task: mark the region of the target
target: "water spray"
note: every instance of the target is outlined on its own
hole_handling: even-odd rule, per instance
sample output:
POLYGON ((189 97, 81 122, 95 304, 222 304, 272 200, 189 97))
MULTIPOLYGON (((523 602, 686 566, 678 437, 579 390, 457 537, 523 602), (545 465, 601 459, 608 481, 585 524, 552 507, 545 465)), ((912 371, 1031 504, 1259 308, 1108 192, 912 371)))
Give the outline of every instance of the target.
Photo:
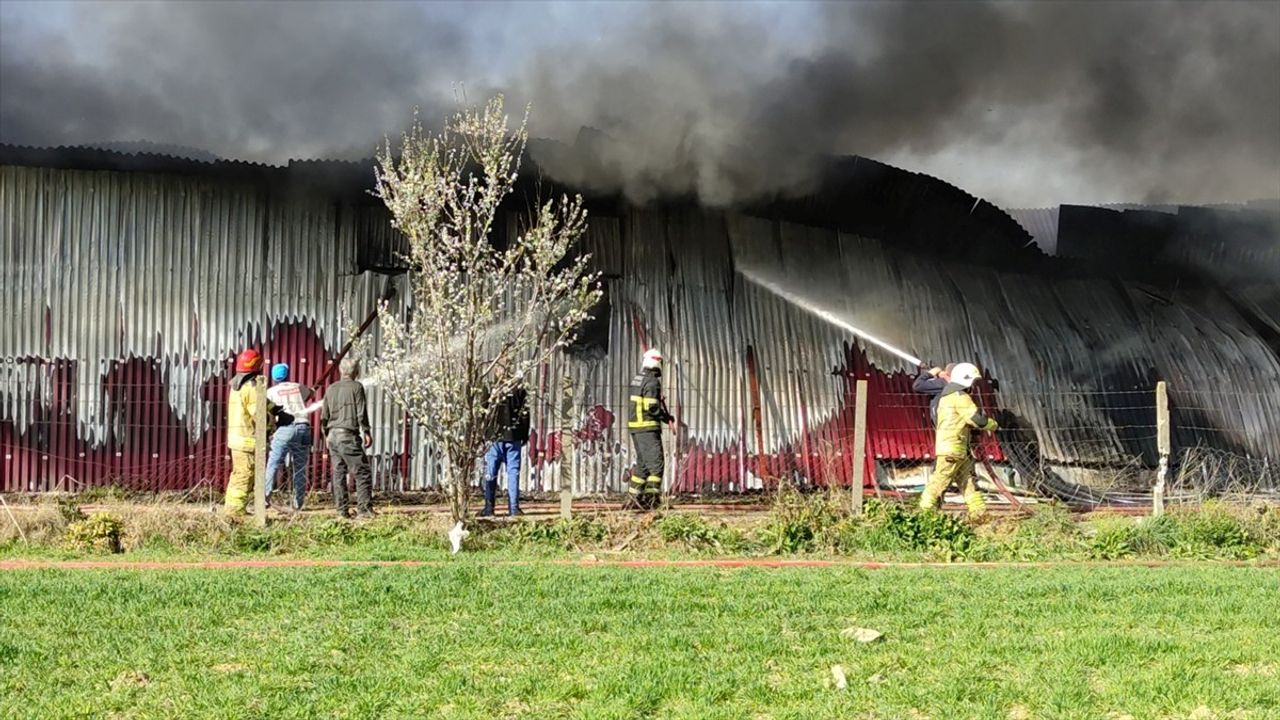
POLYGON ((764 279, 745 269, 738 268, 742 275, 751 282, 788 301, 813 315, 854 335, 908 362, 917 367, 923 364, 922 360, 848 323, 831 313, 818 307, 769 281, 764 279))

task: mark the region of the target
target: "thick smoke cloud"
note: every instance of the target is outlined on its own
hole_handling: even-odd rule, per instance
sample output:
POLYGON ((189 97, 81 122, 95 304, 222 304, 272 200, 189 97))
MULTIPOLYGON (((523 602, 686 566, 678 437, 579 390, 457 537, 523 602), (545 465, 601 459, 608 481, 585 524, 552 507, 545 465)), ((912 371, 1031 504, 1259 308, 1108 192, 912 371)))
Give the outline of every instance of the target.
POLYGON ((1108 201, 1203 202, 1280 197, 1280 3, 1001 3, 913 2, 759 6, 697 4, 564 6, 173 3, 76 6, 68 22, 39 31, 6 14, 0 53, 0 140, 39 144, 145 139, 204 148, 223 156, 277 162, 287 157, 368 156, 380 136, 402 125, 412 104, 430 115, 451 109, 453 81, 466 82, 473 97, 501 88, 517 101, 534 103, 533 132, 559 142, 538 144, 534 157, 555 177, 644 199, 665 193, 695 193, 708 202, 727 202, 776 191, 803 192, 824 157, 855 153, 928 172, 1006 206, 1108 201))

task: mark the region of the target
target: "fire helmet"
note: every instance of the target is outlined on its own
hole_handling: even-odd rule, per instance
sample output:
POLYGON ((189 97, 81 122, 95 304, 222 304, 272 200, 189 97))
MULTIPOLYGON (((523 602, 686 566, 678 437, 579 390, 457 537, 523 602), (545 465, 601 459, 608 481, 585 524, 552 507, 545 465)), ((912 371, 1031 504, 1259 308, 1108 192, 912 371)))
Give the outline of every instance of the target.
POLYGON ((980 372, 976 366, 970 363, 961 362, 955 365, 950 374, 950 381, 965 388, 971 387, 976 380, 981 378, 980 372))
POLYGON ((645 352, 642 361, 642 367, 645 369, 661 369, 663 362, 663 355, 656 349, 651 349, 645 352))
POLYGON ((290 369, 288 364, 284 363, 276 363, 271 370, 271 377, 272 381, 277 383, 286 381, 288 379, 290 369))
POLYGON ((257 350, 250 348, 242 351, 237 357, 235 365, 235 373, 248 373, 255 372, 261 369, 262 363, 262 358, 260 354, 257 350))

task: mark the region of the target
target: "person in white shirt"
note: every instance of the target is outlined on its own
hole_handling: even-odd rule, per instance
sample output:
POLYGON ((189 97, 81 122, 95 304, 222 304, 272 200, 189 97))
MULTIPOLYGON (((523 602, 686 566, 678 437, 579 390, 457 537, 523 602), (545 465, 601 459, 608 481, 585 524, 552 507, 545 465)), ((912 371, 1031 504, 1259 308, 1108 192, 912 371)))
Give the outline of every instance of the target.
POLYGON ((322 406, 319 402, 309 405, 314 392, 305 385, 288 381, 290 367, 282 362, 272 366, 271 377, 274 384, 267 391, 267 399, 281 409, 278 418, 278 427, 273 437, 266 469, 265 493, 269 503, 274 488, 275 478, 286 456, 290 458, 292 469, 293 500, 292 508, 299 511, 303 505, 306 488, 306 468, 313 440, 313 434, 309 415, 322 406))

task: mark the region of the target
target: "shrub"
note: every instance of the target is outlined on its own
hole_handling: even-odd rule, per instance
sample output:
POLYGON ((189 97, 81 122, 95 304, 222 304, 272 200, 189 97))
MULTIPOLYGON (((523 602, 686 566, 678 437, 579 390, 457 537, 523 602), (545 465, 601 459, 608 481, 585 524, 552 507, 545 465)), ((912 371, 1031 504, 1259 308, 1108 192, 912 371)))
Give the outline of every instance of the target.
POLYGON ((235 552, 250 553, 260 553, 267 552, 273 549, 275 536, 271 528, 262 528, 249 524, 244 524, 236 527, 230 535, 230 545, 235 552))
POLYGON ((64 540, 68 521, 59 510, 49 504, 42 503, 33 507, 10 513, 0 513, 0 548, 19 543, 34 545, 56 545, 64 540))
POLYGON ((832 529, 840 522, 845 515, 836 502, 827 494, 804 494, 788 487, 779 490, 767 523, 761 530, 761 539, 769 552, 787 554, 819 550, 821 539, 829 537, 832 529))
POLYGON ((986 551, 992 559, 1023 561, 1033 561, 1074 557, 1080 552, 1082 537, 1078 524, 1068 509, 1055 503, 1033 504, 1028 514, 996 520, 982 529, 979 536, 986 543, 986 551))
POLYGON ((95 512, 87 518, 72 523, 68 526, 66 534, 66 543, 72 549, 86 552, 117 553, 123 552, 124 525, 120 518, 108 512, 95 512))
POLYGON ((921 551, 949 560, 958 557, 965 557, 976 547, 976 536, 972 527, 962 520, 935 510, 919 511, 897 503, 887 503, 869 498, 864 510, 869 524, 902 549, 921 551))
POLYGON ((1280 553, 1280 505, 1258 505, 1250 512, 1245 520, 1245 524, 1255 542, 1261 549, 1280 553))
POLYGON ((1189 558, 1216 558, 1247 559, 1259 554, 1261 547, 1243 520, 1221 503, 1206 503, 1200 511, 1171 514, 1167 516, 1172 520, 1175 542, 1172 549, 1175 556, 1189 558))
POLYGON ((225 518, 208 510, 177 505, 153 504, 155 505, 120 508, 127 538, 126 549, 130 551, 141 549, 170 549, 200 551, 207 551, 224 546, 234 530, 234 525, 225 518))
POLYGON ((489 534, 509 544, 534 545, 547 545, 562 549, 574 549, 581 544, 598 544, 607 539, 610 533, 609 526, 599 519, 583 516, 577 516, 567 519, 560 519, 550 522, 525 521, 511 524, 508 529, 495 531, 489 534))
POLYGON ((325 518, 317 522, 309 523, 306 528, 306 539, 310 544, 327 545, 349 545, 357 536, 358 530, 357 526, 350 522, 339 518, 325 518))
POLYGON ((704 550, 711 549, 730 552, 742 549, 744 542, 743 534, 723 522, 713 523, 698 515, 682 513, 664 515, 655 522, 655 528, 664 542, 680 544, 695 550, 704 550))
POLYGON ((1167 514, 1159 517, 1137 517, 1133 522, 1129 544, 1134 554, 1146 556, 1157 556, 1166 555, 1177 542, 1177 530, 1176 525, 1167 514))
POLYGON ((1134 541, 1136 534, 1136 526, 1131 518, 1125 517, 1108 516, 1096 520, 1086 541, 1086 552, 1089 558, 1099 560, 1113 560, 1131 557, 1135 552, 1134 541))
POLYGON ((54 504, 59 513, 67 523, 85 519, 87 515, 81 510, 78 500, 73 496, 57 496, 54 500, 54 504))

